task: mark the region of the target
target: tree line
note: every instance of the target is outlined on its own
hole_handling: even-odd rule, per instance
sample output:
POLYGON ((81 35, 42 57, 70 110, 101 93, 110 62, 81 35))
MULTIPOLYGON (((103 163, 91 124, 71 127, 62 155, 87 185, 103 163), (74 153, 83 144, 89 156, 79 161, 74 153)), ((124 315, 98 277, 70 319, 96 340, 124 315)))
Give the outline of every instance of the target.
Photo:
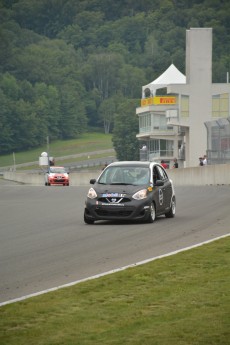
POLYGON ((213 82, 225 82, 230 65, 230 2, 226 0, 145 0, 78 0, 0 0, 0 154, 30 149, 44 144, 48 135, 51 140, 76 138, 91 128, 102 130, 106 133, 113 133, 113 142, 119 159, 137 158, 138 150, 138 142, 135 137, 138 132, 138 120, 134 113, 141 97, 141 87, 159 76, 173 62, 181 72, 185 73, 185 55, 186 29, 193 27, 213 27, 213 82))

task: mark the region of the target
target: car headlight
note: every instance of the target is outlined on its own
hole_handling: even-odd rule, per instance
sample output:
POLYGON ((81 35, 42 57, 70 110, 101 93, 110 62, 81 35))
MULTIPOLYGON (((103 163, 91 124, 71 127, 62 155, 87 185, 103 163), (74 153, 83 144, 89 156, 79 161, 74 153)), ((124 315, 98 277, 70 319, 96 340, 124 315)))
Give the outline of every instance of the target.
POLYGON ((97 197, 97 195, 96 191, 92 188, 90 188, 87 195, 88 198, 93 199, 97 197))
POLYGON ((146 198, 147 196, 147 189, 142 189, 144 190, 141 190, 135 193, 132 197, 133 199, 137 200, 141 200, 146 198))

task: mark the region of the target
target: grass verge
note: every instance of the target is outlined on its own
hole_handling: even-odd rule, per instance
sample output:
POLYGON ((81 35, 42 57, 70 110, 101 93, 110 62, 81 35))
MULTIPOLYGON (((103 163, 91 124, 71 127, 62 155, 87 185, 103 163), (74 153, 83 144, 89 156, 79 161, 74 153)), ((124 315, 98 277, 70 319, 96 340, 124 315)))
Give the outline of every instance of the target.
MULTIPOLYGON (((100 165, 100 159, 104 158, 108 158, 108 161, 110 161, 111 157, 111 153, 106 153, 102 154, 95 154, 91 157, 89 158, 97 159, 98 159, 98 164, 94 165, 96 166, 88 164, 88 167, 87 164, 88 156, 87 154, 84 156, 72 158, 70 159, 71 158, 56 159, 55 161, 55 165, 58 166, 62 166, 67 164, 74 163, 78 162, 85 161, 85 165, 87 166, 87 170, 93 169, 97 169, 102 170, 100 169, 104 166, 104 162, 103 164, 102 161, 100 165)), ((23 171, 36 169, 40 168, 38 164, 34 165, 30 165, 25 167, 17 167, 17 171, 23 171)), ((78 170, 84 169, 84 167, 83 167, 80 169, 78 170)))
POLYGON ((230 237, 194 249, 121 272, 74 286, 6 306, 0 308, 0 343, 6 345, 34 344, 39 345, 60 344, 73 345, 105 344, 138 345, 229 345, 230 333, 229 273, 230 255, 230 237))
MULTIPOLYGON (((57 157, 65 156, 74 154, 92 152, 99 150, 108 149, 113 148, 112 141, 112 134, 96 133, 85 133, 79 139, 63 141, 54 141, 49 144, 49 150, 50 156, 57 157)), ((25 152, 19 152, 15 153, 15 158, 16 164, 38 161, 39 157, 43 151, 47 151, 47 145, 25 152)), ((12 154, 0 156, 0 167, 8 166, 13 165, 13 152, 12 154)))

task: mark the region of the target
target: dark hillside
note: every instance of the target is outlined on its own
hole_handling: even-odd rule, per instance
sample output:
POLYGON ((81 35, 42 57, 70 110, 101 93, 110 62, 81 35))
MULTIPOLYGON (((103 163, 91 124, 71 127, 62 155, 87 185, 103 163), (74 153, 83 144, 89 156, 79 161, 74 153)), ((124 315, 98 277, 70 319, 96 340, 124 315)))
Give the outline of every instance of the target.
POLYGON ((0 154, 20 151, 40 146, 46 141, 47 135, 52 140, 78 138, 90 128, 102 128, 105 133, 112 132, 116 116, 129 116, 129 112, 121 114, 129 100, 135 103, 141 96, 141 86, 156 78, 173 62, 185 74, 185 41, 186 29, 193 27, 213 27, 213 82, 224 82, 230 69, 230 2, 226 0, 161 0, 116 0, 0 0, 0 132, 0 154))

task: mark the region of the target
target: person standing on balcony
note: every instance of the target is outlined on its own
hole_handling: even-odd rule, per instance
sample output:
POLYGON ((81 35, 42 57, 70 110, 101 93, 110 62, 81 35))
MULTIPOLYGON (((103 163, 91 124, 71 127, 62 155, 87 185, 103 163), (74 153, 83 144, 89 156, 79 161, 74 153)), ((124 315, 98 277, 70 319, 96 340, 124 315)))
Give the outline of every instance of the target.
POLYGON ((208 156, 204 155, 203 160, 203 165, 207 165, 207 157, 208 156))
POLYGON ((174 158, 174 161, 173 168, 178 168, 178 163, 177 158, 174 158))
POLYGON ((203 158, 201 156, 199 159, 199 165, 201 166, 205 165, 203 163, 203 158))
POLYGON ((161 164, 163 167, 163 168, 167 169, 168 167, 168 166, 163 159, 162 161, 161 159, 161 164))
POLYGON ((143 161, 147 161, 148 157, 147 147, 146 144, 143 144, 143 145, 140 151, 140 159, 143 161))

